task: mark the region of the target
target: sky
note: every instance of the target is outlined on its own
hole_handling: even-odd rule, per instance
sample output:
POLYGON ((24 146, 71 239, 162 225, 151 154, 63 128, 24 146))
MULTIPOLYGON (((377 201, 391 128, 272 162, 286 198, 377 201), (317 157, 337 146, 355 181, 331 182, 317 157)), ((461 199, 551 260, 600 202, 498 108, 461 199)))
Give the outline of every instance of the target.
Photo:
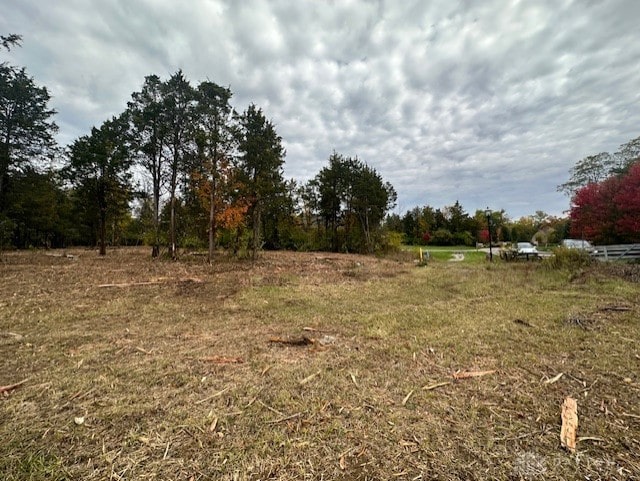
POLYGON ((275 125, 286 149, 285 176, 305 183, 323 169, 333 151, 365 161, 395 187, 399 197, 394 212, 401 214, 416 206, 446 207, 458 201, 471 216, 479 208, 504 209, 512 219, 542 211, 559 217, 569 209, 569 198, 555 190, 578 160, 603 151, 615 152, 621 144, 640 136, 640 0, 481 0, 381 1, 133 0, 0 0, 0 34, 22 34, 23 47, 0 53, 0 60, 21 66, 53 95, 50 105, 57 111, 58 141, 64 146, 124 109, 133 92, 140 90, 145 76, 155 73, 165 80, 180 68, 194 85, 206 79, 231 88, 233 106, 241 112, 254 102, 275 125))

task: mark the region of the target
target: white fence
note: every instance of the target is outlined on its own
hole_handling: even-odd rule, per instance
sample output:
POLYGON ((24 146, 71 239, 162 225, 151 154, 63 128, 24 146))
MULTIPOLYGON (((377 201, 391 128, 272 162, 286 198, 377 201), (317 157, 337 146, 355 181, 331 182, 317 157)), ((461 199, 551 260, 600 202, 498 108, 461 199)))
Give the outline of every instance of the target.
POLYGON ((623 260, 636 260, 640 259, 640 244, 625 244, 621 245, 596 246, 597 252, 594 256, 600 260, 606 261, 623 260))

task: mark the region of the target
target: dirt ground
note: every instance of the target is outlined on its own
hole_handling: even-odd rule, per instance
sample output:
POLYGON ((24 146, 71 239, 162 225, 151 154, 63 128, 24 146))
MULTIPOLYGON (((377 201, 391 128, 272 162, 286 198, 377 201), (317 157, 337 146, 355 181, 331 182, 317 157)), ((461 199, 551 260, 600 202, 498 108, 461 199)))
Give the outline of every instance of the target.
POLYGON ((635 267, 599 267, 571 273, 546 271, 542 265, 471 265, 442 262, 416 268, 412 259, 388 259, 324 253, 265 253, 254 263, 221 256, 209 267, 202 256, 186 255, 178 262, 150 259, 148 249, 118 249, 103 258, 88 250, 5 253, 0 266, 0 386, 26 382, 0 394, 0 479, 56 479, 260 480, 329 479, 363 480, 386 479, 638 479, 640 475, 640 309, 635 267), (579 422, 576 452, 560 447, 561 405, 566 397, 577 399, 579 422))

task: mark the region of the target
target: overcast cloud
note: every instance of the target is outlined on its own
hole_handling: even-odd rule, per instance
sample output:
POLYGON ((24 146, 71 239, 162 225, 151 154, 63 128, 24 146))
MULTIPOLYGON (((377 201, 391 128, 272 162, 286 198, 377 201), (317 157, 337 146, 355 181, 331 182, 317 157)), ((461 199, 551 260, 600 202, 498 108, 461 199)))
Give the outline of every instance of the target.
POLYGON ((124 109, 131 93, 141 88, 145 75, 156 74, 165 79, 180 68, 194 84, 207 79, 232 88, 234 106, 241 111, 254 101, 276 125, 287 150, 285 175, 305 182, 325 165, 332 151, 361 158, 376 169, 397 188, 399 214, 419 204, 440 207, 459 201, 469 213, 482 208, 505 209, 513 219, 540 210, 559 216, 570 206, 567 198, 555 191, 578 159, 603 151, 616 151, 619 145, 640 135, 640 29, 640 0, 574 1, 335 1, 95 0, 0 0, 0 34, 21 33, 24 46, 1 54, 0 59, 26 67, 38 84, 49 87, 60 128, 59 141, 63 146, 124 109))

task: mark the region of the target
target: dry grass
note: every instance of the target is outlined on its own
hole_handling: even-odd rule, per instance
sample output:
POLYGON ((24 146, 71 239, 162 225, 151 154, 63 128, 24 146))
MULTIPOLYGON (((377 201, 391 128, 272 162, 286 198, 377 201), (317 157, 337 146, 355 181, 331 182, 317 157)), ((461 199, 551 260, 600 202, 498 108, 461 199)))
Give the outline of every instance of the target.
POLYGON ((76 251, 77 258, 53 257, 43 252, 8 253, 0 267, 0 385, 29 380, 0 398, 0 478, 7 480, 43 479, 278 480, 311 479, 632 479, 640 477, 640 340, 638 284, 595 270, 576 275, 548 271, 536 265, 475 265, 435 263, 426 267, 365 257, 323 254, 266 253, 257 264, 221 259, 211 268, 198 257, 176 263, 149 260, 147 250, 113 250, 105 260, 88 251, 76 251), (578 399, 580 441, 575 455, 559 448, 560 407, 566 395, 578 399), (297 346, 268 340, 298 338, 304 335, 318 342, 297 346), (477 378, 453 379, 457 371, 496 371, 477 378), (98 287, 104 284, 132 284, 128 286, 98 287), (555 383, 544 382, 564 372, 555 383))

